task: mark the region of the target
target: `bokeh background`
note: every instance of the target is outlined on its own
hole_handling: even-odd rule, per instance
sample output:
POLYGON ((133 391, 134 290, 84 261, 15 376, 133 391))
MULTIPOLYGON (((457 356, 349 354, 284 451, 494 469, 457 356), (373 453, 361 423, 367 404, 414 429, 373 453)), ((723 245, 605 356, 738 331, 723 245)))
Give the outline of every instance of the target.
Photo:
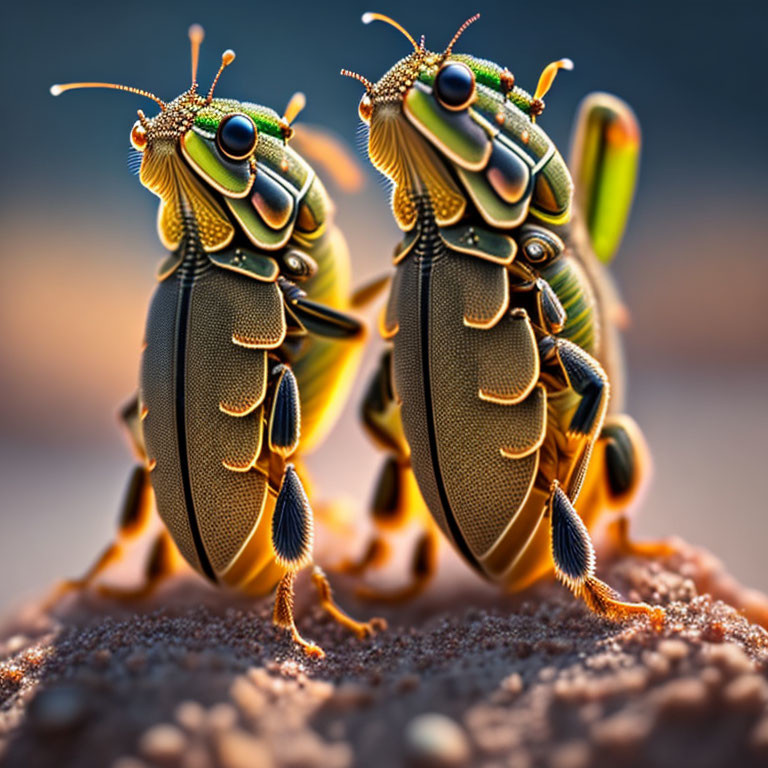
MULTIPOLYGON (((200 70, 203 85, 214 72, 223 48, 234 47, 239 58, 222 79, 219 95, 254 100, 281 110, 294 90, 302 89, 310 99, 302 120, 325 126, 354 147, 360 87, 337 74, 342 65, 376 78, 409 48, 405 40, 385 25, 361 26, 363 10, 386 11, 440 49, 463 19, 478 10, 484 15, 457 48, 507 64, 522 85, 532 90, 545 63, 569 55, 577 69, 559 76, 541 124, 565 148, 578 101, 592 89, 616 92, 635 106, 644 130, 644 154, 637 200, 615 273, 633 318, 626 337, 629 368, 629 409, 646 431, 655 458, 655 478, 634 528, 643 537, 674 533, 713 549, 746 583, 768 590, 766 478, 768 474, 768 322, 766 318, 768 207, 767 89, 764 58, 768 39, 768 13, 763 3, 649 2, 639 3, 587 2, 497 3, 387 2, 373 9, 356 3, 157 1, 150 6, 98 0, 32 1, 3 5, 0 52, 3 102, 0 218, 0 612, 61 576, 79 573, 111 535, 132 456, 117 426, 116 411, 135 386, 144 315, 162 250, 155 233, 156 201, 126 169, 128 136, 137 108, 153 108, 146 100, 110 91, 80 91, 52 99, 49 84, 83 78, 145 86, 168 99, 189 85, 187 26, 197 20, 207 29, 200 70)), ((323 496, 345 495, 362 520, 379 458, 356 426, 361 384, 377 353, 370 350, 347 413, 310 465, 323 496)), ((356 283, 387 268, 397 234, 373 172, 364 167, 367 183, 358 195, 336 194, 341 224, 352 247, 356 283)))

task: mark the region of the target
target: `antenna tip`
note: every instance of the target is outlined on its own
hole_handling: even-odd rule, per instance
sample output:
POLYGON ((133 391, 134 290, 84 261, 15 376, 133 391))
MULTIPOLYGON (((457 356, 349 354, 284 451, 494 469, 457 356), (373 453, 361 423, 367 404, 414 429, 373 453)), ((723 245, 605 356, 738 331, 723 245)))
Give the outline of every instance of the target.
POLYGON ((363 24, 369 24, 375 20, 375 15, 371 12, 366 12, 362 15, 361 19, 363 24))
POLYGON ((574 69, 574 65, 573 61, 569 58, 562 58, 559 63, 561 68, 569 71, 574 69))
POLYGON ((227 66, 231 64, 235 60, 236 56, 235 51, 228 49, 223 52, 222 57, 222 65, 227 66))
POLYGON ((189 27, 188 34, 190 41, 196 44, 201 44, 205 36, 204 28, 199 24, 195 23, 189 27))
POLYGON ((50 87, 49 91, 52 96, 56 96, 60 95, 63 91, 64 90, 62 86, 57 84, 55 84, 50 87))

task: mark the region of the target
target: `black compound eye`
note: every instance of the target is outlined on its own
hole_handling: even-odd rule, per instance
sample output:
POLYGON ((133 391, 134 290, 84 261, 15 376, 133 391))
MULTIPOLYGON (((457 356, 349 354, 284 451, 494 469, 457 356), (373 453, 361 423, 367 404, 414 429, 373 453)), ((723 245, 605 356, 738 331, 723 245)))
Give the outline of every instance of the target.
POLYGON ((452 110, 460 110, 468 106, 474 96, 475 88, 475 77, 471 69, 463 63, 451 62, 442 67, 436 76, 434 86, 434 90, 439 101, 446 108, 452 110))
POLYGON ((220 122, 217 133, 217 144, 222 153, 231 159, 242 160, 249 156, 255 147, 257 139, 257 129, 252 119, 246 115, 237 113, 230 115, 220 122))

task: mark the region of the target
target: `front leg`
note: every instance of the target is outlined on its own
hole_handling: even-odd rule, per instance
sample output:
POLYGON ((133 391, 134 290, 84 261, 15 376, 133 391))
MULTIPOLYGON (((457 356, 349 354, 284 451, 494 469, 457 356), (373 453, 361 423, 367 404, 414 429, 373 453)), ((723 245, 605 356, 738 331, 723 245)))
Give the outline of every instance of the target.
POLYGON ((580 402, 572 417, 568 430, 568 437, 584 436, 592 438, 599 430, 603 422, 607 408, 609 396, 609 384, 607 376, 598 361, 576 344, 566 339, 545 336, 538 342, 543 363, 559 367, 567 383, 580 397, 580 402))

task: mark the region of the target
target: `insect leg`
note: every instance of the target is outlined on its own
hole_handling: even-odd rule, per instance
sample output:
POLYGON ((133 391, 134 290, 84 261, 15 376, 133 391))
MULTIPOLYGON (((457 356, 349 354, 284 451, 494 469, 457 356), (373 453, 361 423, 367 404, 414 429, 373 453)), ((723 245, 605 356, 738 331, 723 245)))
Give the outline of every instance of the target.
POLYGON ((436 569, 437 550, 440 540, 429 513, 425 510, 410 468, 409 450, 403 434, 399 410, 392 384, 392 352, 388 349, 384 354, 365 395, 361 411, 363 422, 371 438, 389 453, 381 469, 374 492, 370 512, 376 531, 359 560, 345 560, 337 569, 360 577, 370 569, 384 565, 391 556, 391 548, 385 537, 386 532, 401 530, 415 518, 424 529, 415 548, 411 570, 412 581, 403 587, 392 590, 378 590, 365 586, 358 589, 358 595, 365 599, 392 602, 407 600, 422 592, 433 576, 436 569))
POLYGON ((665 616, 663 608, 650 606, 644 603, 627 603, 610 587, 595 577, 595 558, 594 549, 585 525, 557 481, 553 481, 547 507, 551 528, 551 547, 556 575, 573 593, 577 598, 581 598, 592 611, 611 620, 622 620, 638 615, 647 615, 655 627, 662 627, 665 616))
POLYGON ((285 574, 277 585, 273 619, 274 624, 291 632, 294 642, 301 647, 310 656, 322 659, 326 653, 316 644, 306 640, 301 636, 296 627, 294 617, 294 591, 295 571, 290 571, 285 574))
POLYGON ((131 589, 118 588, 107 585, 99 585, 97 589, 100 595, 111 599, 129 601, 144 599, 150 596, 156 589, 162 580, 175 571, 177 560, 181 557, 170 535, 166 530, 162 530, 157 536, 151 548, 144 570, 144 583, 138 587, 131 589))
POLYGON ((544 336, 538 344, 543 359, 551 358, 555 355, 571 388, 582 398, 572 418, 568 430, 569 436, 586 436, 594 434, 601 426, 608 403, 609 387, 607 376, 598 362, 576 344, 566 339, 544 336))
POLYGON ((331 586, 325 574, 319 566, 315 565, 312 576, 313 582, 318 592, 321 606, 334 620, 354 633, 360 640, 373 635, 377 631, 386 629, 387 625, 386 620, 375 618, 368 622, 360 622, 353 619, 344 612, 335 602, 333 598, 331 586))
POLYGON ((598 448, 603 447, 607 493, 607 507, 620 510, 619 515, 609 528, 609 532, 621 553, 650 557, 667 557, 675 552, 674 544, 666 541, 636 542, 631 540, 629 532, 630 517, 627 508, 638 492, 648 459, 648 450, 639 428, 631 417, 623 415, 607 417, 598 441, 598 448))
POLYGON ((366 600, 386 602, 401 602, 412 599, 422 593, 436 573, 438 549, 440 539, 436 530, 431 529, 426 531, 420 536, 415 548, 411 565, 411 582, 402 587, 387 591, 364 586, 357 589, 358 596, 366 600))
POLYGON ((313 522, 310 504, 295 469, 292 464, 288 464, 285 469, 272 520, 272 542, 278 563, 288 570, 277 586, 273 618, 274 623, 290 632, 294 640, 308 655, 322 658, 325 654, 319 646, 302 638, 295 624, 294 613, 294 588, 295 574, 310 563, 313 535, 313 522))
POLYGON ((398 529, 406 523, 406 512, 403 493, 404 475, 408 470, 407 449, 402 431, 399 409, 392 388, 392 352, 388 349, 383 355, 366 391, 361 408, 361 416, 364 426, 374 442, 389 453, 377 480, 370 512, 377 531, 371 539, 360 559, 345 559, 335 570, 361 577, 368 569, 386 564, 391 552, 383 534, 385 529, 398 529))
MULTIPOLYGON (((293 612, 293 587, 296 573, 310 564, 313 533, 313 524, 311 507, 293 465, 289 464, 286 468, 273 516, 272 541, 278 562, 288 571, 278 584, 273 618, 275 624, 290 631, 295 642, 301 646, 309 655, 321 657, 325 654, 317 645, 303 638, 296 627, 293 612)), ((316 567, 312 578, 320 596, 321 605, 336 621, 352 631, 361 639, 386 626, 380 619, 365 623, 355 621, 340 609, 333 600, 330 585, 323 572, 316 567)))
POLYGON ((121 411, 120 418, 125 427, 134 450, 141 462, 132 469, 118 520, 118 532, 115 540, 110 543, 81 577, 64 581, 56 586, 44 605, 50 607, 61 597, 68 592, 85 590, 106 570, 123 556, 125 543, 129 540, 137 538, 145 531, 151 519, 152 494, 140 426, 140 418, 138 398, 134 397, 121 411))

